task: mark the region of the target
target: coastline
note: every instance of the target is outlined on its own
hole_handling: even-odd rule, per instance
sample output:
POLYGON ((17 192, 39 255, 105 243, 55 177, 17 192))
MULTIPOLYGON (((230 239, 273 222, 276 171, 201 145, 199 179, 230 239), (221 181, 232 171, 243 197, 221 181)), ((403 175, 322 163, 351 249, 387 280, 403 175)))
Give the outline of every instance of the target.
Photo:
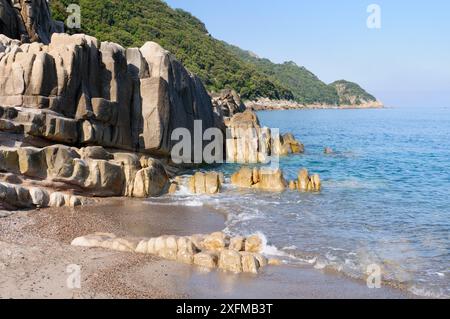
POLYGON ((278 101, 274 100, 263 99, 256 101, 246 101, 244 102, 248 109, 255 111, 270 111, 293 110, 306 110, 329 109, 347 110, 350 109, 380 109, 385 108, 384 104, 379 101, 371 102, 367 102, 359 104, 345 105, 336 105, 314 104, 301 104, 296 102, 280 100, 278 101))
POLYGON ((206 272, 196 267, 177 263, 151 256, 116 252, 99 249, 89 249, 69 246, 74 237, 94 232, 109 232, 137 236, 157 236, 165 234, 185 235, 223 230, 225 222, 224 214, 206 207, 195 207, 148 204, 141 200, 114 198, 99 200, 93 205, 71 208, 66 207, 17 212, 0 220, 0 287, 0 298, 230 298, 234 299, 261 298, 371 298, 415 298, 409 294, 393 288, 369 289, 361 282, 339 274, 324 272, 310 268, 286 265, 266 267, 259 275, 235 274, 214 271, 206 272), (67 265, 81 265, 81 289, 67 289, 67 265))

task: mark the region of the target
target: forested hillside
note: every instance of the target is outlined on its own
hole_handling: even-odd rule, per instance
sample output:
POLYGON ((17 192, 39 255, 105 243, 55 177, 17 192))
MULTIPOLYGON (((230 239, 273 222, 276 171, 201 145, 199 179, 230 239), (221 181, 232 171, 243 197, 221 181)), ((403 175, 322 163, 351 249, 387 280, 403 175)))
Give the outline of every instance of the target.
POLYGON ((299 67, 293 62, 286 62, 282 64, 276 64, 267 59, 260 58, 251 52, 243 50, 235 46, 227 45, 230 50, 240 57, 244 61, 253 65, 259 70, 265 74, 276 79, 280 83, 292 92, 296 101, 300 103, 307 104, 319 103, 323 104, 336 105, 339 103, 339 97, 335 88, 326 84, 317 78, 317 76, 303 67, 299 67))
MULTIPOLYGON (((79 4, 81 8, 81 30, 66 30, 70 33, 82 32, 96 37, 102 41, 116 42, 126 47, 141 46, 148 41, 155 41, 174 54, 192 72, 200 76, 209 91, 216 92, 226 88, 235 89, 246 101, 262 97, 278 100, 292 100, 304 104, 315 104, 338 105, 349 100, 349 95, 339 96, 340 92, 350 93, 350 91, 337 89, 343 87, 335 84, 327 85, 306 69, 298 66, 293 62, 287 62, 283 64, 276 64, 266 59, 261 59, 246 51, 213 38, 201 21, 189 13, 180 9, 172 9, 162 0, 135 0, 131 1, 115 0, 50 0, 54 19, 65 21, 68 15, 65 8, 71 3, 79 4)), ((359 89, 358 94, 367 98, 372 97, 354 83, 346 82, 352 93, 356 85, 359 89)), ((364 99, 355 98, 356 102, 364 99)))
POLYGON ((67 30, 73 32, 83 32, 96 37, 101 40, 116 42, 126 47, 135 46, 141 46, 147 41, 155 41, 176 55, 188 69, 200 76, 210 91, 217 91, 226 87, 236 89, 244 98, 251 99, 260 96, 265 96, 275 99, 293 99, 292 93, 262 73, 257 71, 256 68, 244 62, 226 48, 224 44, 210 36, 203 23, 185 11, 172 9, 160 0, 135 0, 131 1, 113 0, 51 0, 51 7, 55 20, 66 20, 67 14, 65 8, 71 3, 78 3, 81 7, 81 30, 67 30))

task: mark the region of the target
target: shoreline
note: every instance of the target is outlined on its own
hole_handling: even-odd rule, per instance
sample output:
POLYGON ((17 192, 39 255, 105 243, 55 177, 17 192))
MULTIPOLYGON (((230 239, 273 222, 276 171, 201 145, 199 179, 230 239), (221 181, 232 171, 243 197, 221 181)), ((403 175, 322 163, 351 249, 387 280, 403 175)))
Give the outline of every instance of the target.
POLYGON ((384 104, 378 101, 374 102, 369 102, 360 104, 340 105, 333 105, 311 104, 300 104, 296 102, 280 100, 281 101, 269 100, 264 99, 261 101, 245 101, 244 104, 248 107, 246 108, 255 111, 272 111, 295 110, 314 110, 329 109, 344 110, 349 109, 353 110, 358 109, 382 109, 387 107, 384 104))
POLYGON ((382 106, 370 106, 366 107, 356 106, 299 106, 297 107, 250 107, 248 108, 255 112, 264 111, 277 111, 300 110, 354 110, 385 109, 390 107, 382 106))
POLYGON ((287 265, 267 267, 257 275, 240 274, 236 275, 215 270, 206 272, 196 267, 165 260, 152 256, 116 252, 99 249, 89 249, 69 246, 73 238, 95 232, 109 232, 137 236, 157 236, 165 234, 184 235, 222 230, 225 225, 225 215, 208 207, 195 207, 149 204, 141 200, 114 198, 99 200, 93 205, 76 208, 59 208, 18 212, 0 219, 0 298, 229 298, 233 299, 262 298, 417 298, 408 293, 388 287, 372 290, 359 281, 338 274, 302 267, 287 265), (81 267, 81 289, 69 290, 66 285, 67 277, 66 266, 78 263, 81 267))

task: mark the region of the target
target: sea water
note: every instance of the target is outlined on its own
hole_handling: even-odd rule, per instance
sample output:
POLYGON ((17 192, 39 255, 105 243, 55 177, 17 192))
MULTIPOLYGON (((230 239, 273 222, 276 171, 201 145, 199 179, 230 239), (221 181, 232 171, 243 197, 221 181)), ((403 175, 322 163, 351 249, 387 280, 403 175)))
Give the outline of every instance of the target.
MULTIPOLYGON (((317 269, 331 269, 355 278, 364 279, 370 266, 380 267, 382 274, 382 282, 398 284, 413 293, 422 296, 446 298, 450 296, 450 108, 429 108, 425 106, 421 108, 396 108, 357 110, 302 110, 258 112, 262 125, 294 133, 295 137, 305 144, 305 153, 281 158, 280 167, 289 181, 295 179, 300 168, 306 167, 311 173, 319 173, 324 184, 321 193, 303 193, 288 191, 278 194, 249 190, 239 190, 227 184, 220 196, 190 196, 184 193, 179 195, 179 201, 188 205, 209 205, 227 212, 227 231, 231 234, 248 234, 259 232, 267 239, 266 253, 277 256, 292 264, 306 263, 317 269), (331 147, 335 153, 328 155, 324 154, 324 147, 331 147)), ((222 169, 228 176, 238 169, 239 165, 223 165, 222 169)))

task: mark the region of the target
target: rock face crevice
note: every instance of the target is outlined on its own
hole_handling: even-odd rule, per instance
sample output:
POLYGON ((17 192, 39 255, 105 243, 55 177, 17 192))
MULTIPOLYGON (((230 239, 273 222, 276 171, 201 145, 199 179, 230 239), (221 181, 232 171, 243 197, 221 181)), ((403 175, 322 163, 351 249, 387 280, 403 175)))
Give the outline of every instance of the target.
POLYGON ((0 0, 0 34, 3 34, 11 38, 20 40, 23 42, 40 42, 46 44, 50 42, 51 36, 53 33, 60 32, 64 32, 64 24, 61 22, 52 20, 47 0, 0 0))

